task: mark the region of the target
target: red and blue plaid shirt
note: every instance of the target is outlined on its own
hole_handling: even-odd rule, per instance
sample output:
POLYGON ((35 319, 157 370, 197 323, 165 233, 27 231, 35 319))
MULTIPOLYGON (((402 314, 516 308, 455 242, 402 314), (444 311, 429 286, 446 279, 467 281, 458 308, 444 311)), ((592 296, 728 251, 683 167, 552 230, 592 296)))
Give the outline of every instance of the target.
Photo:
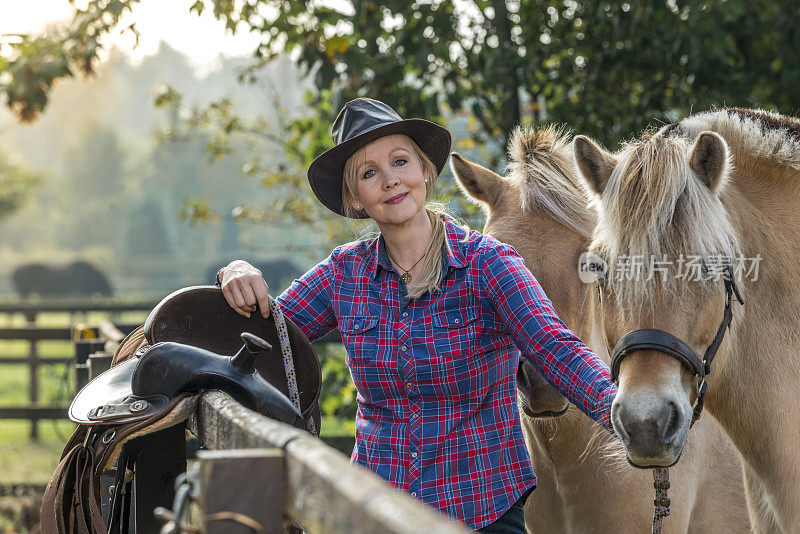
POLYGON ((313 342, 338 326, 346 349, 346 360, 358 392, 354 451, 351 457, 402 490, 477 529, 494 521, 537 482, 522 433, 516 399, 516 374, 520 348, 539 372, 585 413, 608 428, 608 413, 616 392, 607 367, 560 321, 539 284, 512 247, 474 231, 468 233, 447 220, 445 268, 440 290, 411 301, 397 271, 390 264, 382 237, 339 246, 323 261, 294 283, 278 298, 284 312, 313 342))

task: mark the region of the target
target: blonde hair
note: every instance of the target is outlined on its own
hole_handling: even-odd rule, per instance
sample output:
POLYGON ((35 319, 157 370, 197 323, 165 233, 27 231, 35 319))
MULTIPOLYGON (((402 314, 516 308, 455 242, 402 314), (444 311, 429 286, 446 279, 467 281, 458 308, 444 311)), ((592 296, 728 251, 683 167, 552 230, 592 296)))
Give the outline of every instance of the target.
MULTIPOLYGON (((442 262, 442 256, 445 244, 445 223, 443 215, 450 217, 442 204, 426 202, 426 211, 432 226, 432 238, 427 250, 421 261, 420 274, 416 275, 407 289, 408 296, 413 299, 419 298, 426 292, 433 292, 437 290, 443 273, 442 262)), ((355 210, 350 203, 351 199, 357 198, 356 194, 358 181, 357 164, 366 147, 362 147, 346 160, 343 172, 342 196, 343 211, 345 215, 352 218, 362 217, 367 214, 362 210, 355 210)), ((404 136, 409 140, 424 172, 429 177, 426 186, 426 198, 431 191, 436 181, 438 174, 436 167, 411 137, 404 136)))

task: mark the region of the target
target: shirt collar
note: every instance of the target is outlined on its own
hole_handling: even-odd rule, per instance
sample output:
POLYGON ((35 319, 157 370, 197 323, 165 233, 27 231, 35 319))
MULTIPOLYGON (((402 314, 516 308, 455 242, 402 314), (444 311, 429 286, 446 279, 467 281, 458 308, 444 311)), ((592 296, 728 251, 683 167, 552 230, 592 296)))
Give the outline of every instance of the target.
MULTIPOLYGON (((448 266, 456 268, 461 268, 467 265, 464 249, 465 245, 463 241, 467 234, 464 229, 456 225, 448 218, 444 216, 445 226, 445 232, 446 252, 443 257, 443 262, 445 270, 448 266)), ((378 277, 379 271, 378 266, 388 270, 392 266, 386 250, 385 240, 382 235, 379 235, 369 247, 369 256, 367 259, 368 268, 374 279, 378 277)))

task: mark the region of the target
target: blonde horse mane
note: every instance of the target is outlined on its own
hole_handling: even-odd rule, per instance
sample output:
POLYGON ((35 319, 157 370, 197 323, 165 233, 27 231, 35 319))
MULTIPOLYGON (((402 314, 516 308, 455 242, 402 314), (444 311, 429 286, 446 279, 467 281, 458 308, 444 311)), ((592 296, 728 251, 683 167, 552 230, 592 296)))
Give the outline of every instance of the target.
POLYGON ((551 125, 538 129, 519 125, 512 133, 508 146, 508 180, 522 191, 521 199, 523 212, 536 207, 543 210, 559 221, 587 238, 591 238, 596 221, 594 210, 586 209, 591 200, 576 172, 571 145, 571 132, 565 127, 551 125))
POLYGON ((712 130, 723 136, 728 144, 734 158, 734 164, 738 166, 744 163, 744 158, 758 158, 786 165, 796 170, 800 170, 800 119, 762 110, 735 108, 721 108, 695 114, 662 128, 660 132, 664 135, 680 135, 694 139, 701 131, 712 130), (737 161, 737 155, 741 155, 741 161, 737 161))
POLYGON ((716 261, 719 268, 722 257, 734 262, 739 253, 738 239, 720 197, 729 181, 727 173, 713 192, 691 170, 687 161, 694 139, 661 131, 647 139, 626 144, 616 156, 618 162, 608 182, 600 203, 599 223, 595 230, 592 248, 604 258, 610 269, 607 282, 613 289, 619 306, 625 312, 637 309, 658 291, 672 295, 685 293, 691 283, 711 281, 707 271, 700 271, 704 276, 681 276, 680 270, 688 268, 687 263, 694 261, 697 269, 716 261), (652 276, 651 262, 663 270, 652 276))

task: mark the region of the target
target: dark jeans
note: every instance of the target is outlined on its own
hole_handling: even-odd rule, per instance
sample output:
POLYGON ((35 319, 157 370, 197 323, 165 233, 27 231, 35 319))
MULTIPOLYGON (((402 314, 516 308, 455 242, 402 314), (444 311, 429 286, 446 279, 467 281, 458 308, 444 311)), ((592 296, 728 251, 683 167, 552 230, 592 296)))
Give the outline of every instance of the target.
POLYGON ((524 515, 523 508, 526 501, 527 495, 523 495, 520 499, 513 504, 510 509, 492 523, 480 529, 478 532, 490 534, 525 534, 524 515))

